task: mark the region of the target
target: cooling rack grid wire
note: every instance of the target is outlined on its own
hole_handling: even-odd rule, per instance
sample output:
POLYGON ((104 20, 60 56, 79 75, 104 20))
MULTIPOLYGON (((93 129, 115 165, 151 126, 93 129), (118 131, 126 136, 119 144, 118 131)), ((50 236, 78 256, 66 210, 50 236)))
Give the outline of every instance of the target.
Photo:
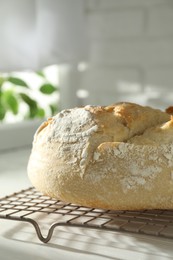
POLYGON ((47 243, 52 237, 55 227, 60 226, 67 226, 76 227, 97 229, 114 231, 135 233, 169 238, 173 238, 173 210, 154 210, 132 211, 116 211, 91 208, 81 206, 69 203, 65 203, 59 200, 52 199, 43 195, 35 189, 31 187, 0 199, 0 219, 6 219, 26 222, 31 223, 34 227, 38 237, 42 242, 47 243), (47 236, 43 236, 40 228, 39 217, 47 223, 47 219, 51 214, 53 221, 50 225, 47 232, 47 236))

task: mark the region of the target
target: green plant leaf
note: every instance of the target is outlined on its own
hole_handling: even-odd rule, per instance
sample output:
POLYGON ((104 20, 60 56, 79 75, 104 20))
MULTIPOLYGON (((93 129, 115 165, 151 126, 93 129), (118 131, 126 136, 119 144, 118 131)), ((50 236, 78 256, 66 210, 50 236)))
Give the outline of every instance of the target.
POLYGON ((37 117, 42 118, 45 116, 45 112, 43 108, 38 108, 37 113, 37 117))
POLYGON ((58 90, 57 89, 57 88, 51 84, 47 83, 45 84, 44 84, 40 87, 40 91, 44 94, 48 94, 49 95, 58 90))
POLYGON ((37 107, 37 102, 28 96, 27 94, 23 93, 19 93, 19 94, 22 99, 28 106, 33 107, 37 107))
POLYGON ((0 88, 2 86, 5 81, 5 78, 4 77, 0 77, 0 88))
POLYGON ((23 93, 19 93, 19 94, 22 99, 29 107, 30 113, 29 112, 29 117, 31 118, 35 117, 38 111, 38 109, 37 102, 28 96, 27 94, 23 93))
POLYGON ((6 112, 5 108, 1 103, 0 101, 0 121, 2 121, 4 119, 6 112))
POLYGON ((11 83, 15 85, 22 86, 23 87, 27 87, 28 89, 28 86, 26 82, 19 78, 13 77, 8 77, 7 80, 11 83))
POLYGON ((16 97, 14 92, 10 90, 6 90, 8 91, 1 92, 1 95, 2 103, 4 103, 4 105, 12 111, 15 116, 18 112, 19 104, 18 106, 18 101, 16 97))
POLYGON ((58 106, 56 105, 52 104, 49 106, 51 110, 51 115, 55 115, 56 114, 58 110, 58 106))
POLYGON ((36 107, 29 107, 30 110, 29 117, 32 118, 36 117, 38 112, 38 108, 36 107))
POLYGON ((37 71, 36 74, 44 78, 45 78, 45 76, 43 72, 44 71, 37 71))

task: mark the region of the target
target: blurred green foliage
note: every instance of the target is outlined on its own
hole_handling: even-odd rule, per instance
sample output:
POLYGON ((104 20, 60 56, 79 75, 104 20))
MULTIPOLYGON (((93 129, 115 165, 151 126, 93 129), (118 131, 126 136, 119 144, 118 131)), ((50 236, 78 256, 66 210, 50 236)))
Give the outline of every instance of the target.
MULTIPOLYGON (((0 121, 3 121, 5 119, 6 113, 10 111, 13 115, 17 115, 19 112, 20 114, 19 107, 22 101, 23 102, 28 106, 28 112, 25 117, 26 118, 41 118, 45 117, 45 109, 42 107, 40 107, 39 102, 29 95, 27 91, 23 90, 33 91, 24 80, 17 77, 7 76, 5 77, 1 76, 0 79, 0 121), (3 85, 7 82, 11 83, 10 84, 10 88, 3 88, 3 85), (18 88, 18 90, 16 90, 16 85, 18 88)), ((38 91, 44 95, 52 95, 53 93, 58 91, 58 87, 53 85, 46 81, 46 79, 43 72, 39 71, 40 72, 36 72, 37 75, 45 79, 45 83, 40 86, 38 91)), ((58 108, 57 109, 57 104, 49 104, 49 108, 51 115, 53 115, 57 112, 58 108)))

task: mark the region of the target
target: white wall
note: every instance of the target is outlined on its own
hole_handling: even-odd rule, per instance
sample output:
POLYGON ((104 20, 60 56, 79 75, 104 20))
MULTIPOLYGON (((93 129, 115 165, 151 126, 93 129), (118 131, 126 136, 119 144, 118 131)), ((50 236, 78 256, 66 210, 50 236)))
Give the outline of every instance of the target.
MULTIPOLYGON (((173 104, 173 0, 86 0, 85 5, 84 14, 87 18, 87 22, 89 35, 89 55, 88 59, 89 67, 86 72, 80 72, 80 83, 78 88, 89 89, 89 97, 83 100, 83 104, 100 104, 104 105, 119 101, 132 101, 144 104, 153 105, 157 107, 164 108, 173 104)), ((72 92, 77 91, 73 86, 73 79, 72 82, 72 92)), ((73 101, 71 105, 74 105, 76 101, 73 101)))

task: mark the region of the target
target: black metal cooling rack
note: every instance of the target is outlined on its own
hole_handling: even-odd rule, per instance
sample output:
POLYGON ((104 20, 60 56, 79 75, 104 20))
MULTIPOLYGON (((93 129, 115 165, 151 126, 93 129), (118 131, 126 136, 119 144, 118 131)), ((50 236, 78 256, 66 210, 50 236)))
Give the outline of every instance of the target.
POLYGON ((89 208, 69 203, 65 203, 59 200, 55 200, 43 195, 33 188, 29 188, 0 199, 0 219, 6 219, 20 221, 31 223, 34 227, 38 237, 42 242, 47 243, 52 237, 55 227, 60 226, 66 226, 98 229, 123 232, 128 232, 162 237, 173 238, 173 210, 154 210, 132 211, 117 211, 89 208), (53 223, 48 227, 47 236, 43 236, 40 226, 40 220, 49 223, 47 220, 49 215, 53 216, 53 223))

